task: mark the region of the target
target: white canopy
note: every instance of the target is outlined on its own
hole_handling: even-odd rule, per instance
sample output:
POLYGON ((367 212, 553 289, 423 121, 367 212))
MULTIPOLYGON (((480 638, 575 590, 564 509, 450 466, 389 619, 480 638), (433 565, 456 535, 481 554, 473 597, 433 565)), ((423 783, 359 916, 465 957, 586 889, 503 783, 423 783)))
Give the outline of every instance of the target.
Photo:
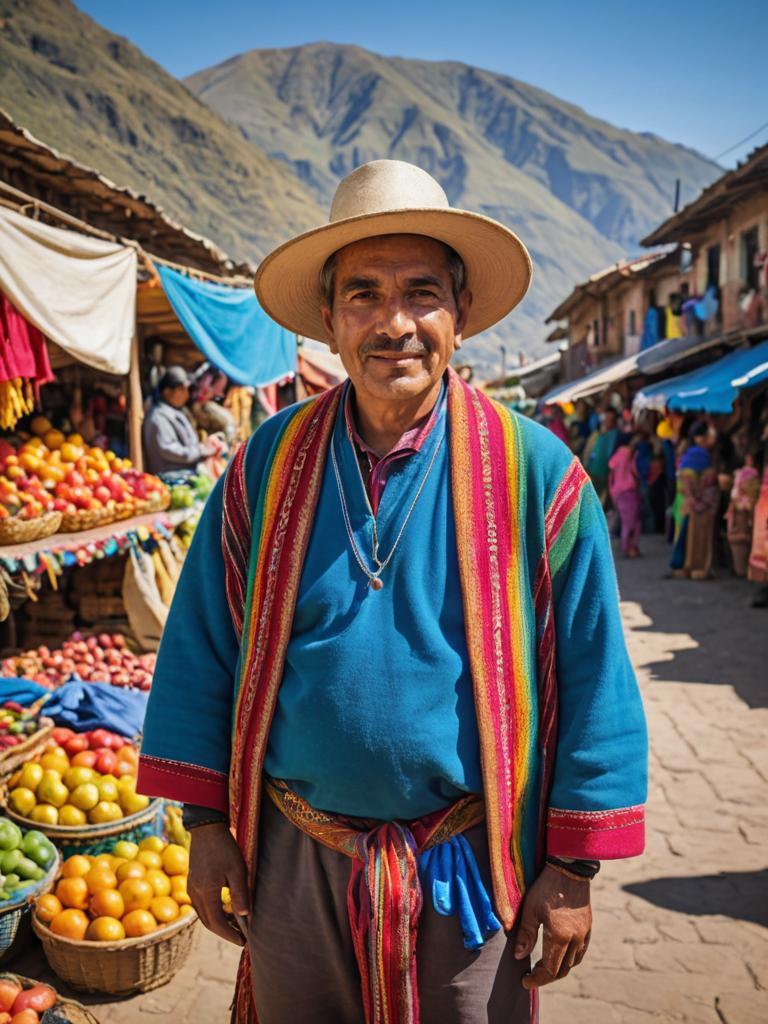
POLYGON ((44 224, 0 206, 0 288, 23 316, 53 342, 82 362, 109 373, 123 375, 129 371, 132 338, 135 328, 137 253, 132 248, 44 224))

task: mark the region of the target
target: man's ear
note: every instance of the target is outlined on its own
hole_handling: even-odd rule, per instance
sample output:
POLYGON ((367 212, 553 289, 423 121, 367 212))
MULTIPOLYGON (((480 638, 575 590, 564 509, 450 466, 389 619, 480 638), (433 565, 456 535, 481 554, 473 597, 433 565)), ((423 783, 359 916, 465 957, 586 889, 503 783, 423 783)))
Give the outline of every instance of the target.
POLYGON ((326 336, 326 340, 329 346, 330 351, 334 354, 338 354, 338 347, 336 342, 332 319, 332 312, 330 308, 326 306, 321 306, 321 314, 326 336))
POLYGON ((463 333, 465 328, 472 302, 472 293, 468 289, 464 289, 459 296, 457 304, 457 314, 455 328, 455 349, 458 350, 462 347, 463 337, 463 333))

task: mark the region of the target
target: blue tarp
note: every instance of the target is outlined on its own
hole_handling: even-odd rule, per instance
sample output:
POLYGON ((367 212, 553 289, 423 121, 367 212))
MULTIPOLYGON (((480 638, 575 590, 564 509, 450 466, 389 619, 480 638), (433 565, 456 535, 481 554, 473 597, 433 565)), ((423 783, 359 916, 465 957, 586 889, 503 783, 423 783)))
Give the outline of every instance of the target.
POLYGON ((252 289, 231 287, 210 282, 194 280, 171 269, 159 265, 158 271, 164 291, 180 322, 192 340, 209 361, 237 384, 252 386, 267 386, 297 370, 297 347, 295 335, 276 324, 261 308, 252 289))
POLYGON ((691 372, 643 388, 635 397, 635 404, 640 407, 667 408, 678 411, 697 411, 713 414, 727 414, 733 411, 733 406, 740 390, 753 387, 768 379, 768 340, 753 348, 735 351, 708 365, 691 372))

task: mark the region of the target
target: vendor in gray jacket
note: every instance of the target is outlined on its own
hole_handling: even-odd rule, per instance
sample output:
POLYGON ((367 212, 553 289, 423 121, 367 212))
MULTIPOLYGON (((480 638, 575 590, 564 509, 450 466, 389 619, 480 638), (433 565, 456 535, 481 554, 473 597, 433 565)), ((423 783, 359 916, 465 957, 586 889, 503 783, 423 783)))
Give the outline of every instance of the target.
POLYGON ((190 396, 190 380, 186 371, 180 366, 170 366, 164 373, 158 384, 158 396, 145 417, 143 428, 143 440, 147 471, 156 474, 196 469, 197 465, 210 453, 200 442, 192 421, 184 410, 190 396))

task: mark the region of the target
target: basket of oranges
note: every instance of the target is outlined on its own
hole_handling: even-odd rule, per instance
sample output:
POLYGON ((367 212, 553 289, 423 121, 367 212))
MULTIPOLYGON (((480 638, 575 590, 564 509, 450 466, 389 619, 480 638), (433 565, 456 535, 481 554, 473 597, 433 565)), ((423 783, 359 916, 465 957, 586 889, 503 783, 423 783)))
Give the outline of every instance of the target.
POLYGON ((187 892, 188 853, 185 848, 156 837, 147 837, 137 844, 122 840, 114 844, 111 853, 94 857, 75 854, 65 861, 55 890, 38 898, 32 923, 52 970, 75 990, 123 996, 147 991, 169 982, 189 957, 196 935, 195 923, 197 919, 187 892))

